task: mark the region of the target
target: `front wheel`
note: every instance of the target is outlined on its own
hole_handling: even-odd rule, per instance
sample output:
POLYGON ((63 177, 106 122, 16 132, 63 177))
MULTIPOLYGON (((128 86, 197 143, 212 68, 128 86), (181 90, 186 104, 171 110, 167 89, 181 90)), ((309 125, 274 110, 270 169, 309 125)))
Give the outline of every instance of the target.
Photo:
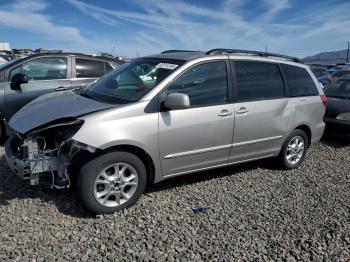
POLYGON ((145 190, 147 180, 146 169, 142 161, 136 156, 130 153, 118 151, 116 152, 106 153, 89 162, 82 167, 79 175, 80 193, 85 206, 91 211, 97 214, 108 213, 112 213, 131 206, 131 205, 135 204, 145 190))
POLYGON ((287 169, 292 169, 296 168, 301 165, 305 157, 308 147, 308 139, 306 134, 304 131, 297 129, 292 132, 287 138, 282 148, 281 152, 279 156, 281 165, 282 165, 282 168, 287 169))

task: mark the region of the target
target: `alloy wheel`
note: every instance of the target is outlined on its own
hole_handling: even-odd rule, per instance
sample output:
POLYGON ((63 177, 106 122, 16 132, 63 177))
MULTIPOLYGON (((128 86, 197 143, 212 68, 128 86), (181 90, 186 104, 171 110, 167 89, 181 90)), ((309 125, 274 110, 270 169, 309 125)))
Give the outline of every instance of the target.
POLYGON ((135 168, 129 164, 125 163, 116 163, 109 166, 102 170, 97 177, 94 184, 94 195, 96 200, 102 205, 108 207, 115 207, 123 204, 127 202, 135 193, 137 189, 138 185, 138 174, 135 168))

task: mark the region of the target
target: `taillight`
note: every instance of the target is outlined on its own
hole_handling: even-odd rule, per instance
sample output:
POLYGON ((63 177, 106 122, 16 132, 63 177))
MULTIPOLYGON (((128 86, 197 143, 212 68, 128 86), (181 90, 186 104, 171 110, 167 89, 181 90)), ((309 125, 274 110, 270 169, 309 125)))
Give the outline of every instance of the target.
POLYGON ((327 105, 327 97, 325 95, 321 95, 320 97, 322 102, 325 108, 327 105))

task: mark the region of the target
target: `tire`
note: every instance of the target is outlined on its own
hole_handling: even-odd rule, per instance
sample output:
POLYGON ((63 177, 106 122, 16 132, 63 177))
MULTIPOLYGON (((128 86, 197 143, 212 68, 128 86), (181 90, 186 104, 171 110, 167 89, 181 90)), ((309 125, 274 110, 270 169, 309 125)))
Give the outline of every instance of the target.
POLYGON ((288 136, 284 143, 281 151, 279 157, 280 163, 282 168, 287 170, 294 169, 300 166, 304 160, 308 147, 309 143, 308 138, 305 132, 299 129, 296 129, 288 136), (298 144, 297 141, 299 140, 300 141, 298 144), (303 146, 301 146, 301 143, 303 143, 303 146), (297 143, 299 146, 297 147, 296 148, 297 143))
POLYGON ((119 151, 107 153, 92 160, 86 164, 80 169, 79 178, 79 187, 80 195, 87 209, 96 214, 103 214, 112 213, 134 205, 144 192, 147 182, 147 178, 146 169, 142 161, 135 155, 127 152, 119 151))

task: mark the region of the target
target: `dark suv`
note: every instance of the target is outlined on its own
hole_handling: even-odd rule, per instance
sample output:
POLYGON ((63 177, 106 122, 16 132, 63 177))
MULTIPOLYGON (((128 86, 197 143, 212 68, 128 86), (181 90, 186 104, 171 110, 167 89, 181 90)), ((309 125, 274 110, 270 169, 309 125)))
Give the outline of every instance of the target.
POLYGON ((57 92, 78 87, 89 84, 106 73, 117 67, 122 63, 120 60, 107 57, 75 53, 56 52, 41 53, 13 60, 1 66, 0 67, 0 123, 1 127, 0 136, 3 139, 6 133, 7 122, 10 118, 15 113, 26 104, 35 98, 43 94, 50 92, 57 92))

